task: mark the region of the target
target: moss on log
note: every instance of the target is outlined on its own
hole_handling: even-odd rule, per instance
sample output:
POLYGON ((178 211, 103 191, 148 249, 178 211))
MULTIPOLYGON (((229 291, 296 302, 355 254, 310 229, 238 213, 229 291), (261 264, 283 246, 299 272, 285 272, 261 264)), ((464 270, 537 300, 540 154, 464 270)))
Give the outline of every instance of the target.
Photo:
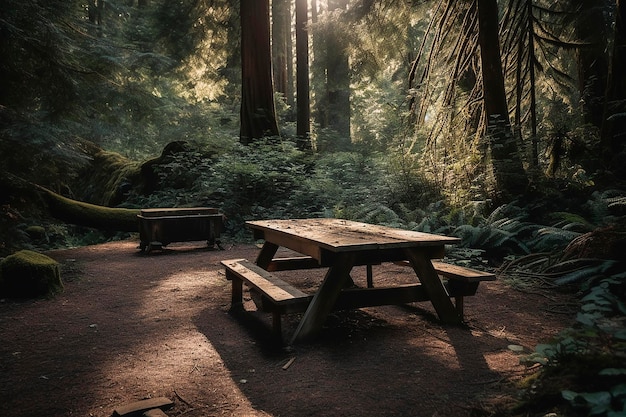
POLYGON ((105 207, 70 199, 60 195, 40 186, 36 186, 41 193, 48 207, 50 214, 56 218, 65 222, 82 226, 91 227, 99 230, 137 232, 138 230, 138 223, 137 216, 141 211, 138 209, 130 209, 105 207))
POLYGON ((90 155, 91 159, 91 163, 82 171, 78 181, 72 188, 76 187, 76 196, 80 196, 81 200, 88 201, 94 204, 111 207, 121 204, 124 199, 124 184, 132 185, 137 184, 141 181, 140 174, 140 164, 132 161, 117 153, 111 152, 96 148, 90 155))
POLYGON ((61 278, 59 264, 51 258, 45 255, 29 250, 22 250, 3 259, 0 263, 0 295, 4 297, 21 298, 27 298, 43 296, 56 293, 63 289, 63 284, 61 278))

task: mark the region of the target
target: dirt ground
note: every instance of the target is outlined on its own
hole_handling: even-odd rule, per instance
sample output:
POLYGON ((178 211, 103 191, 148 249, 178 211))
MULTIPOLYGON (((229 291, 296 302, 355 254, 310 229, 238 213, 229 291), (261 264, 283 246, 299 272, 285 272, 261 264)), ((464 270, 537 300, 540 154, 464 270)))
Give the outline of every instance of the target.
MULTIPOLYGON (((48 253, 62 264, 66 290, 52 299, 18 302, 4 299, 0 304, 0 415, 5 417, 48 416, 110 416, 117 406, 146 398, 166 397, 175 402, 167 416, 457 416, 487 415, 484 410, 493 412, 515 400, 516 382, 534 371, 519 364, 520 354, 509 348, 510 344, 523 346, 526 353, 570 323, 573 315, 563 313, 561 296, 521 293, 498 281, 482 283, 476 296, 466 298, 466 326, 447 326, 439 323, 429 303, 371 308, 333 314, 316 342, 277 349, 269 339, 270 315, 253 311, 241 318, 230 315, 230 283, 226 280, 219 260, 233 258, 255 259, 258 248, 253 245, 226 246, 224 251, 211 250, 196 243, 172 244, 164 251, 140 255, 136 241, 124 241, 48 253)), ((374 266, 374 284, 411 277, 405 267, 394 265, 374 266)), ((294 271, 286 278, 303 288, 314 288, 323 276, 323 270, 294 271)), ((294 332, 299 315, 290 315, 283 320, 283 335, 294 332)), ((365 270, 353 273, 355 283, 365 286, 365 270)), ((248 299, 246 308, 254 311, 254 304, 248 299)))

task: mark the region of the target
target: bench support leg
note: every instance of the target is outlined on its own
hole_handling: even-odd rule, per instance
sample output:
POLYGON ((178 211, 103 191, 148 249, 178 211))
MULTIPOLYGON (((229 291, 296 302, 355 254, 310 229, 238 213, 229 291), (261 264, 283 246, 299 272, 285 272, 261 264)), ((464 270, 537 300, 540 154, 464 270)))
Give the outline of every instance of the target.
POLYGON ((458 314, 462 322, 464 319, 464 297, 462 296, 458 296, 456 297, 455 298, 455 307, 458 314))
POLYGON ((243 310, 243 281, 234 277, 231 278, 232 283, 231 306, 231 310, 243 310))
POLYGON ((272 315, 272 332, 275 339, 282 342, 282 337, 281 318, 281 314, 278 312, 273 312, 272 315))

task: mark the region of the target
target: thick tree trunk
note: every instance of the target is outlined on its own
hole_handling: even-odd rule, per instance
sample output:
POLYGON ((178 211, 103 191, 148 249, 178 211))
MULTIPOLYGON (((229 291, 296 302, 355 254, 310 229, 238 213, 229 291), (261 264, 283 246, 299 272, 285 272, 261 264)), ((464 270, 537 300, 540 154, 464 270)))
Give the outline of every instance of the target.
POLYGON ((276 119, 273 94, 269 15, 269 0, 241 0, 241 43, 242 65, 242 84, 240 142, 247 144, 256 139, 266 136, 278 136, 278 127, 276 119))
POLYGON ((623 75, 626 71, 626 0, 616 0, 616 12, 615 33, 611 63, 607 86, 606 99, 602 129, 602 155, 607 164, 616 176, 621 179, 626 179, 626 168, 623 163, 626 149, 626 79, 623 75))
POLYGON ((307 0, 296 0, 296 46, 297 68, 297 136, 300 149, 311 149, 310 136, 310 110, 309 87, 309 61, 308 38, 308 15, 307 0))
POLYGON ((577 36, 581 41, 589 43, 590 46, 580 48, 577 53, 578 79, 582 110, 584 121, 600 129, 602 125, 604 100, 607 84, 608 62, 608 56, 605 51, 606 38, 607 34, 605 30, 607 24, 602 4, 597 0, 581 0, 578 16, 583 16, 576 27, 577 36))
POLYGON ((501 202, 509 201, 519 196, 525 191, 528 181, 523 168, 521 156, 511 128, 506 97, 499 44, 498 27, 498 8, 496 0, 477 0, 479 17, 479 40, 483 82, 484 108, 487 126, 487 137, 489 141, 489 150, 496 183, 497 199, 501 202))

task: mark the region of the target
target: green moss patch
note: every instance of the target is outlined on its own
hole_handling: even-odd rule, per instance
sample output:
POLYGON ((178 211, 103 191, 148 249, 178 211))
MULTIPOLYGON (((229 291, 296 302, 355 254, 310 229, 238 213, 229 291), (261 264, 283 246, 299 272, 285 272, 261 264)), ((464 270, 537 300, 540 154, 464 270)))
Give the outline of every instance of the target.
POLYGON ((0 296, 12 298, 30 298, 49 295, 59 292, 63 289, 59 265, 56 261, 49 257, 34 251, 22 250, 3 259, 0 263, 0 296))
POLYGON ((50 212, 53 216, 68 223, 104 230, 126 231, 133 232, 138 231, 138 223, 137 216, 141 211, 136 209, 115 208, 100 206, 70 199, 55 193, 42 187, 38 187, 46 201, 50 212))

